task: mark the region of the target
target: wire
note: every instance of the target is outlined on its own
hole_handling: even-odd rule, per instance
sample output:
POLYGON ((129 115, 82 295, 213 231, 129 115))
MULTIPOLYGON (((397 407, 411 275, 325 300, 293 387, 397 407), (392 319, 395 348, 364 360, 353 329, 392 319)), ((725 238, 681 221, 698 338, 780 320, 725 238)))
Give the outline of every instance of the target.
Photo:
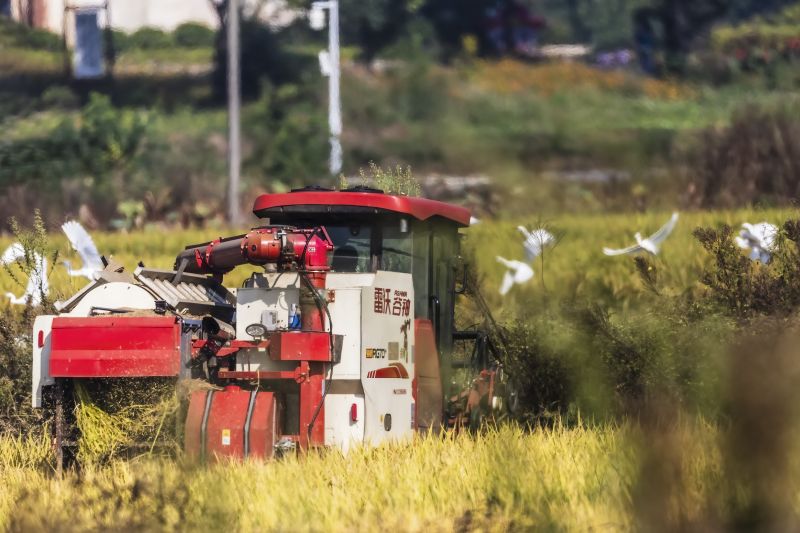
MULTIPOLYGON (((310 282, 307 271, 298 268, 298 272, 302 280, 310 291, 320 312, 324 312, 328 320, 329 348, 332 360, 334 357, 335 345, 332 331, 333 325, 332 320, 327 301, 320 297, 317 288, 310 282)), ((310 442, 311 433, 323 406, 328 393, 332 385, 333 361, 331 361, 328 372, 325 389, 312 417, 307 430, 307 437, 310 442)), ((307 237, 306 242, 298 262, 298 266, 303 265, 309 243, 318 232, 320 227, 315 227, 307 237)))
MULTIPOLYGON (((312 295, 320 311, 324 311, 328 320, 328 324, 329 346, 332 359, 334 355, 334 339, 332 331, 333 328, 332 319, 327 303, 319 295, 316 288, 311 283, 305 271, 298 271, 302 281, 306 284, 312 295)), ((310 440, 311 433, 321 410, 324 405, 325 400, 332 384, 333 360, 329 367, 328 377, 326 381, 326 386, 320 401, 315 409, 314 413, 308 427, 307 434, 307 438, 310 440)))

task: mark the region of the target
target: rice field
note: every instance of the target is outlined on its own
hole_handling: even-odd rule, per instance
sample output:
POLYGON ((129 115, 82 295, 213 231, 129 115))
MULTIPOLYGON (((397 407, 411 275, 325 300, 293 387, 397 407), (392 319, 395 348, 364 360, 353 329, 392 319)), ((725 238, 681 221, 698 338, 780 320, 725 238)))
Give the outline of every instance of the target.
MULTIPOLYGON (((345 456, 333 449, 265 463, 198 465, 180 456, 169 458, 146 454, 130 460, 86 461, 79 470, 55 475, 48 439, 40 435, 0 436, 0 530, 18 531, 151 530, 322 531, 550 531, 722 530, 746 525, 754 517, 777 517, 791 531, 800 515, 800 458, 797 434, 776 449, 753 450, 754 463, 771 467, 763 470, 742 469, 736 458, 742 441, 731 438, 731 427, 682 414, 664 423, 579 421, 529 429, 506 425, 477 434, 428 435, 371 449, 355 449, 345 456)), ((633 312, 647 297, 630 259, 604 257, 601 248, 630 246, 635 230, 649 235, 670 217, 665 213, 595 215, 486 221, 465 230, 464 256, 474 265, 489 303, 501 318, 521 317, 539 303, 581 297, 633 312), (549 228, 559 239, 534 266, 535 279, 501 299, 496 290, 504 272, 493 256, 524 259, 518 225, 549 228)), ((799 214, 796 210, 742 210, 685 213, 655 262, 665 286, 675 292, 699 290, 698 278, 709 259, 691 234, 694 227, 766 221, 778 224, 799 214)), ((100 251, 132 269, 140 260, 152 268, 170 268, 177 252, 185 246, 235 232, 214 230, 94 233, 100 251)), ((64 298, 80 288, 85 280, 69 278, 60 264, 53 269, 51 280, 55 296, 64 298)), ((62 258, 77 260, 61 234, 52 234, 51 243, 62 258)), ((23 291, 0 271, 0 291, 23 291)), ((236 287, 249 274, 239 271, 225 279, 236 287)), ((776 422, 788 428, 794 423, 785 418, 776 422)), ((12 241, 0 238, 0 249, 12 241)))
MULTIPOLYGON (((664 524, 707 524, 726 505, 718 430, 697 421, 675 427, 675 441, 680 447, 671 464, 680 474, 677 480, 658 487, 656 507, 641 506, 638 499, 648 490, 640 475, 647 455, 637 443, 643 441, 641 431, 625 425, 562 427, 527 431, 511 426, 488 430, 483 435, 430 435, 373 449, 354 449, 346 456, 334 450, 265 463, 223 464, 204 467, 185 462, 146 457, 103 465, 89 465, 60 479, 45 467, 45 440, 0 439, 0 527, 13 531, 157 530, 316 531, 427 531, 510 530, 633 531, 654 517, 640 515, 642 509, 657 513, 664 524)), ((800 495, 795 484, 793 495, 800 495)))
MULTIPOLYGON (((643 291, 629 258, 603 256, 602 246, 617 248, 634 244, 633 234, 639 230, 646 236, 658 229, 670 216, 669 212, 642 213, 571 215, 543 218, 534 215, 511 220, 485 221, 462 231, 467 237, 463 246, 465 259, 477 272, 490 301, 499 311, 517 312, 520 305, 543 293, 559 299, 577 295, 599 299, 622 308, 636 304, 643 291), (535 277, 528 285, 516 288, 505 300, 496 295, 504 270, 495 259, 496 254, 511 259, 524 259, 521 236, 515 228, 519 225, 547 228, 558 237, 557 246, 547 249, 534 265, 535 277)), ((700 211, 683 213, 674 232, 666 243, 656 262, 665 285, 680 290, 697 289, 699 275, 709 259, 691 233, 696 227, 726 224, 738 228, 742 222, 768 221, 779 225, 788 219, 800 216, 797 209, 748 209, 732 211, 700 211)), ((93 238, 101 253, 132 270, 140 260, 149 268, 171 269, 176 255, 186 246, 238 233, 227 229, 183 230, 155 228, 150 230, 125 233, 92 232, 93 238)), ((69 247, 65 237, 60 232, 52 234, 50 244, 59 254, 59 264, 51 265, 51 289, 57 298, 67 297, 83 287, 86 278, 69 278, 61 261, 67 259, 78 267, 81 261, 69 247)), ((256 269, 241 267, 226 276, 226 285, 237 286, 256 269)), ((24 291, 5 273, 0 271, 0 292, 13 291, 19 294, 24 291)), ((5 249, 13 240, 8 236, 0 238, 0 249, 5 249)))

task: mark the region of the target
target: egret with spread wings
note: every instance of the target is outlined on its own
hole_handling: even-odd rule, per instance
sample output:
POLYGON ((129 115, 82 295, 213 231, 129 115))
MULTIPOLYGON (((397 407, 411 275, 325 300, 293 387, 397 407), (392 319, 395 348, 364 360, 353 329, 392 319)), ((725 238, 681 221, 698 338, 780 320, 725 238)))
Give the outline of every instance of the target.
POLYGON ((661 246, 666 239, 673 231, 677 223, 679 216, 678 212, 674 212, 669 221, 656 232, 648 237, 644 239, 638 231, 634 236, 637 244, 627 248, 619 249, 603 248, 604 254, 610 256, 633 254, 645 252, 655 255, 659 253, 661 246))
POLYGON ((777 226, 767 222, 756 223, 758 224, 743 223, 741 232, 735 239, 736 244, 741 248, 750 251, 749 256, 752 261, 759 261, 765 264, 770 262, 772 254, 775 250, 776 238, 779 231, 777 226))
POLYGON ((530 231, 523 226, 518 226, 517 229, 525 238, 523 244, 528 262, 532 261, 540 255, 545 246, 549 245, 555 242, 555 237, 548 231, 542 228, 530 231))
POLYGON ((49 286, 47 278, 47 260, 40 253, 33 251, 28 258, 24 247, 19 243, 14 243, 6 249, 0 258, 0 262, 4 266, 23 260, 32 262, 25 292, 19 297, 9 291, 5 295, 13 305, 23 305, 29 302, 33 306, 37 306, 41 303, 42 297, 47 295, 49 291, 49 286))
POLYGON ((504 275, 499 291, 501 295, 506 295, 515 284, 523 284, 530 280, 534 275, 533 269, 525 262, 514 260, 510 260, 497 256, 496 258, 498 262, 506 266, 507 270, 504 275))
POLYGON ((75 221, 68 221, 62 225, 62 229, 67 236, 73 249, 78 253, 82 260, 84 266, 80 269, 72 269, 69 261, 63 261, 70 276, 84 276, 90 280, 94 280, 97 272, 104 270, 102 258, 95 245, 91 237, 81 224, 75 221))

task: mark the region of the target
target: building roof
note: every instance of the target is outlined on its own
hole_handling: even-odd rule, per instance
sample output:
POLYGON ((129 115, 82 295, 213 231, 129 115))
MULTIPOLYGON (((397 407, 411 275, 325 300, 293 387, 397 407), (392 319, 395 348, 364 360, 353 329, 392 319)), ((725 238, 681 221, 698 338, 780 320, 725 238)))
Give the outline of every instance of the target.
POLYGON ((470 212, 466 208, 446 203, 423 198, 391 195, 372 190, 367 191, 353 190, 338 191, 320 190, 300 190, 295 192, 276 194, 265 194, 258 197, 254 203, 253 212, 261 218, 274 217, 292 213, 313 212, 345 213, 352 209, 354 213, 389 212, 405 214, 420 220, 427 220, 437 216, 454 222, 462 226, 469 226, 470 212))

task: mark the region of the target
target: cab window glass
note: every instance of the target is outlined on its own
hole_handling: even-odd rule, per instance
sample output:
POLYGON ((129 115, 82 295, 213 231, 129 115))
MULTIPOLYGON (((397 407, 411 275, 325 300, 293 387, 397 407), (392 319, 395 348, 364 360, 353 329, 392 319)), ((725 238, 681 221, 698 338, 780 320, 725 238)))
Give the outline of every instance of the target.
POLYGON ((408 273, 412 273, 413 247, 412 234, 406 221, 397 221, 382 226, 382 247, 380 265, 381 270, 396 272, 408 273))
POLYGON ((342 272, 369 272, 371 256, 370 252, 371 234, 371 228, 367 226, 355 225, 351 226, 325 226, 334 245, 334 251, 329 256, 329 265, 333 271, 342 272))

